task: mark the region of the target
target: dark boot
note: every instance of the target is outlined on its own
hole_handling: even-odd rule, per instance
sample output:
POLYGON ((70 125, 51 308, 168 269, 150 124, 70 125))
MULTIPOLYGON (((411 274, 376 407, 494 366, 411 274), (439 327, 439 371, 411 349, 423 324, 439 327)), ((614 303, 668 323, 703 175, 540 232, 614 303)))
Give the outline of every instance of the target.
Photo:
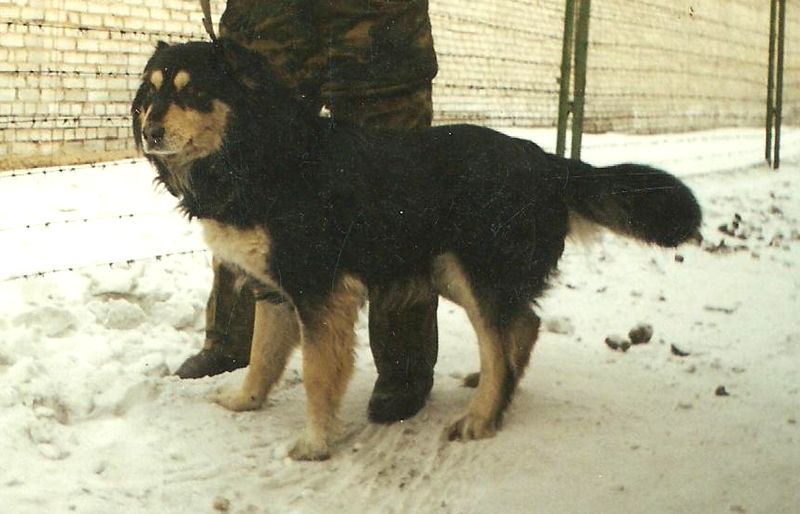
POLYGON ((372 422, 389 423, 408 418, 416 414, 425 404, 433 384, 433 369, 436 361, 438 349, 437 320, 436 315, 438 296, 432 292, 410 303, 397 302, 403 293, 395 288, 390 289, 370 290, 369 325, 370 344, 378 373, 378 377, 368 407, 368 417, 372 422))
POLYGON ((255 302, 252 294, 236 274, 226 267, 214 261, 213 265, 214 275, 212 290, 208 299, 206 315, 206 338, 204 348, 197 354, 187 359, 178 369, 175 374, 181 378, 197 378, 215 375, 247 366, 249 362, 250 348, 253 330, 255 302))

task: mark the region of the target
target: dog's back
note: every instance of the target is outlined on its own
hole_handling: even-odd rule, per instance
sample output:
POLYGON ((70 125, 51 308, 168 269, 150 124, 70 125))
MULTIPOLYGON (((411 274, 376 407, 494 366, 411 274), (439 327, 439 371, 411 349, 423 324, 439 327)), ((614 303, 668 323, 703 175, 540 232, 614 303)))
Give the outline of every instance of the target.
POLYGON ((452 125, 405 133, 365 132, 344 127, 330 137, 316 173, 316 186, 330 202, 326 215, 330 222, 348 235, 337 265, 366 276, 370 282, 399 278, 403 273, 428 273, 435 256, 452 251, 478 263, 487 281, 500 288, 501 284, 532 300, 540 293, 563 250, 571 214, 626 236, 663 246, 675 246, 697 235, 701 212, 693 194, 682 182, 665 172, 647 166, 628 164, 602 168, 548 154, 530 141, 516 139, 487 128, 465 125, 452 125))

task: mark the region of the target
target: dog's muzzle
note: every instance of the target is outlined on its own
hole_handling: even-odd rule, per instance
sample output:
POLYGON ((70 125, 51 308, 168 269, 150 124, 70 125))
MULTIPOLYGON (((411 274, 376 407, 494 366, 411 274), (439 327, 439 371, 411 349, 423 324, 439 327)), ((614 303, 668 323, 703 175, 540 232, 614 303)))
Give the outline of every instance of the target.
POLYGON ((165 147, 165 141, 166 131, 164 125, 160 123, 151 123, 147 122, 142 131, 142 138, 143 150, 145 154, 158 155, 169 155, 177 153, 176 151, 165 147))
POLYGON ((153 147, 160 145, 163 140, 165 133, 165 129, 163 125, 156 123, 147 123, 143 130, 144 141, 149 145, 153 147))

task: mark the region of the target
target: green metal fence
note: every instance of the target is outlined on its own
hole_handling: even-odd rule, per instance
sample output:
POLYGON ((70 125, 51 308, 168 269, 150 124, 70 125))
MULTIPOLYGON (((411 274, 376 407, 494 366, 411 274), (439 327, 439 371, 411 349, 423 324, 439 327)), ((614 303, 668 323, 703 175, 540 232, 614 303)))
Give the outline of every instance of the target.
MULTIPOLYGON (((572 116, 570 157, 580 159, 587 86, 586 81, 589 40, 590 0, 565 0, 565 8, 561 63, 561 68, 557 127, 556 152, 560 155, 565 156, 569 117, 572 116), (570 82, 574 68, 574 83, 570 82)), ((780 166, 780 149, 784 85, 786 26, 786 0, 770 0, 768 52, 765 56, 768 68, 766 92, 766 132, 765 157, 770 166, 776 169, 780 166)))
POLYGON ((780 143, 782 116, 784 77, 784 64, 786 13, 786 0, 771 0, 770 15, 767 97, 766 120, 766 144, 765 157, 768 163, 776 170, 780 165, 780 143))

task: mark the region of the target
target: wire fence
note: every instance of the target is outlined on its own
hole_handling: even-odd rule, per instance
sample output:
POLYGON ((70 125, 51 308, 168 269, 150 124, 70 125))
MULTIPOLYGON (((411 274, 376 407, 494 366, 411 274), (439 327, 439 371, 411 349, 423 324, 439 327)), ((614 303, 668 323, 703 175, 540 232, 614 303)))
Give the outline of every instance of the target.
POLYGON ((44 270, 31 273, 15 274, 5 276, 0 282, 9 282, 13 281, 35 279, 68 272, 76 272, 87 271, 100 268, 117 269, 130 266, 139 263, 157 262, 178 257, 193 255, 207 255, 210 251, 206 249, 197 249, 178 252, 173 252, 139 258, 129 259, 118 261, 86 264, 78 266, 71 266, 44 270))
MULTIPOLYGON (((100 3, 83 0, 45 0, 38 9, 0 1, 0 169, 62 164, 131 157, 134 151, 129 128, 129 105, 144 64, 158 39, 177 42, 205 38, 198 5, 182 0, 116 0, 100 3)), ((710 0, 694 5, 665 4, 651 1, 595 0, 591 6, 585 128, 589 132, 614 131, 652 133, 764 124, 770 8, 764 0, 710 0)), ((441 70, 434 84, 435 122, 474 122, 497 126, 553 127, 557 118, 564 0, 477 0, 468 4, 455 0, 430 0, 430 12, 441 70)), ((800 51, 800 9, 790 7, 787 18, 784 115, 785 123, 797 123, 800 116, 800 51)), ((224 1, 216 0, 212 10, 217 16, 224 7, 224 1)))
POLYGON ((0 173, 0 180, 7 178, 25 177, 39 175, 48 175, 61 174, 79 170, 92 169, 104 169, 118 165, 122 162, 133 164, 142 160, 132 159, 125 161, 118 161, 91 163, 84 165, 76 165, 57 167, 48 167, 20 170, 12 170, 5 173, 0 173))

